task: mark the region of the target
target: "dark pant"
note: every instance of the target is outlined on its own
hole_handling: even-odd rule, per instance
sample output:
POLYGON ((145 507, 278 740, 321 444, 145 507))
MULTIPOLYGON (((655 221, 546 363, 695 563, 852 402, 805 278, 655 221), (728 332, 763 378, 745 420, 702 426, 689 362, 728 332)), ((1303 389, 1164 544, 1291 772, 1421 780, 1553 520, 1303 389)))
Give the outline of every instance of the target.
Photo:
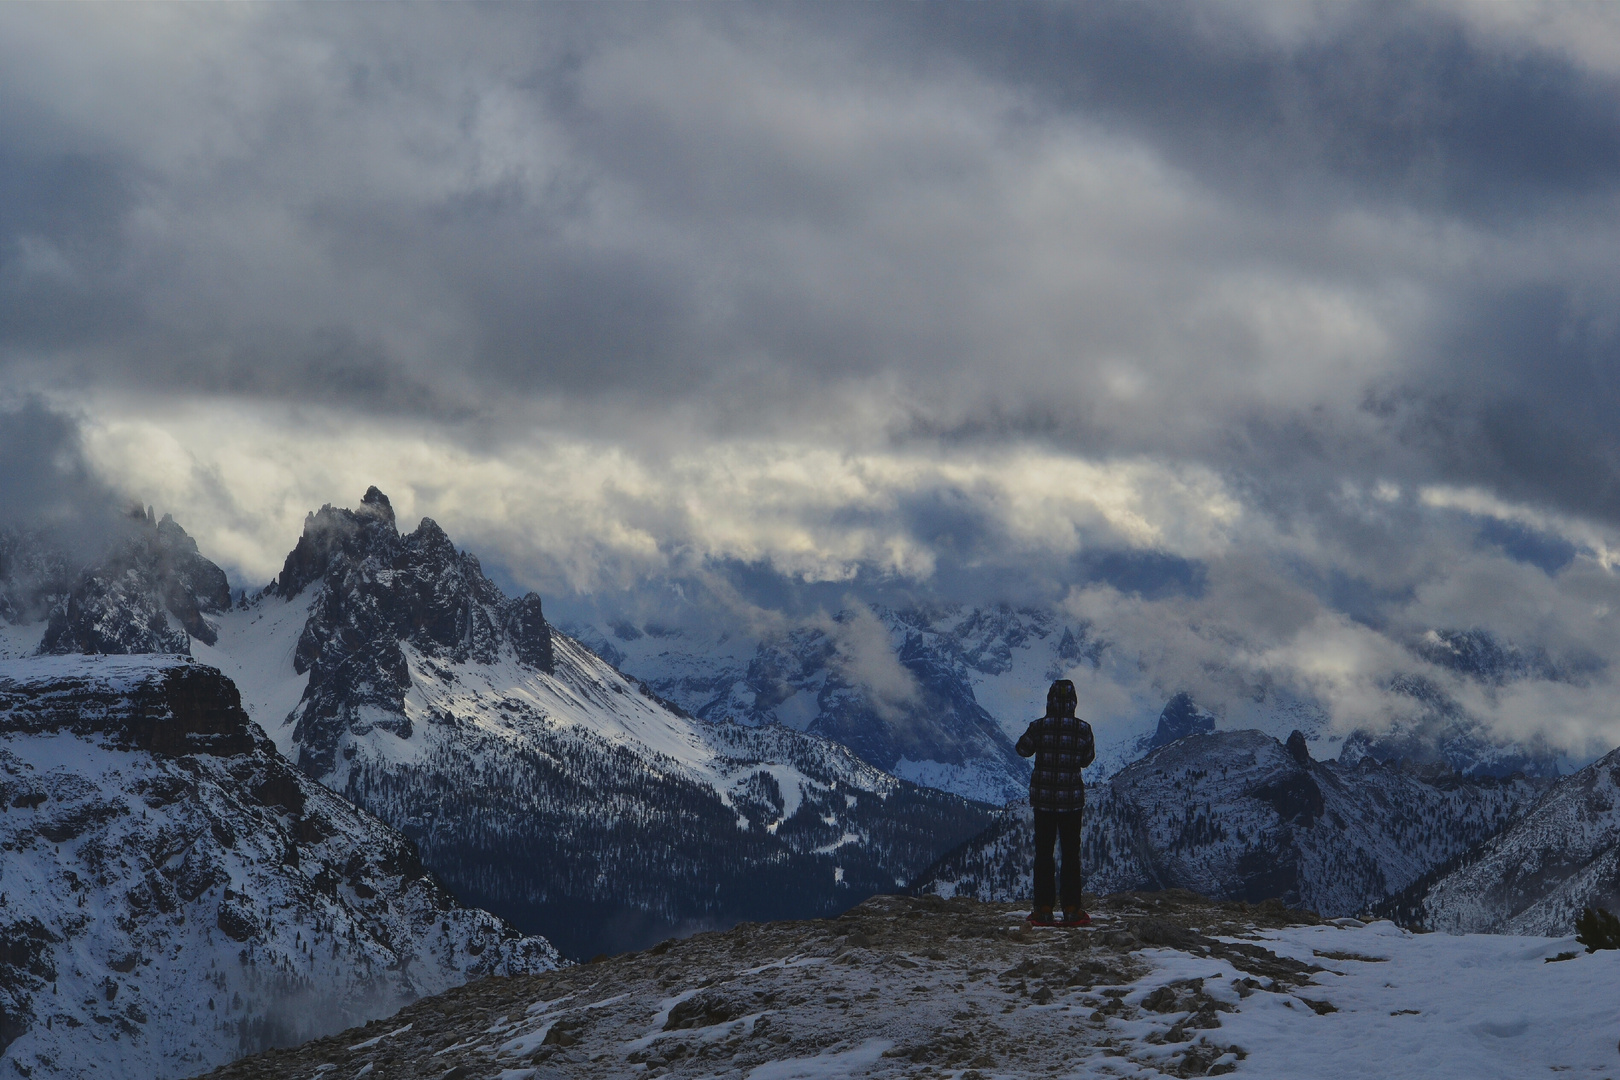
POLYGON ((1081 909, 1083 880, 1080 856, 1082 814, 1079 810, 1062 812, 1035 810, 1034 815, 1034 906, 1038 908, 1052 908, 1058 891, 1055 886, 1054 843, 1061 840, 1061 897, 1063 910, 1073 911, 1081 909))

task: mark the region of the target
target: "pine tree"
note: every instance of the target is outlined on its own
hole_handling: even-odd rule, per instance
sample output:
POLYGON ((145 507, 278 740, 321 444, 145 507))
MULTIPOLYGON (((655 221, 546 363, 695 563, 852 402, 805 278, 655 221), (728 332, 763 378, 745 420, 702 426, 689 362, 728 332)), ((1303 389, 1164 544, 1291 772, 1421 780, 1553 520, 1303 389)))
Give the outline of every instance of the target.
POLYGON ((1605 908, 1586 907, 1575 923, 1577 942, 1585 946, 1588 953, 1603 949, 1620 949, 1620 919, 1605 908))

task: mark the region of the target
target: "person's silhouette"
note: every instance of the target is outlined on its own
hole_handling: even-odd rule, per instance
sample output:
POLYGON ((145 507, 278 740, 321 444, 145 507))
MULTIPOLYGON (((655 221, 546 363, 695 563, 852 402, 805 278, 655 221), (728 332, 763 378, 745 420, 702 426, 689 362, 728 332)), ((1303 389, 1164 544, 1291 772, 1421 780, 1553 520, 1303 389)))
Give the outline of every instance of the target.
POLYGON ((1090 919, 1082 907, 1083 878, 1080 860, 1080 836, 1085 797, 1082 769, 1095 759, 1094 737, 1089 723, 1076 717, 1077 693, 1072 680, 1055 680, 1048 689, 1046 714, 1030 724, 1015 746, 1020 756, 1036 758, 1029 788, 1034 817, 1034 903, 1028 921, 1035 925, 1054 925, 1053 906, 1060 893, 1064 925, 1089 925, 1090 919), (1055 882, 1054 842, 1060 842, 1062 864, 1060 889, 1055 882))

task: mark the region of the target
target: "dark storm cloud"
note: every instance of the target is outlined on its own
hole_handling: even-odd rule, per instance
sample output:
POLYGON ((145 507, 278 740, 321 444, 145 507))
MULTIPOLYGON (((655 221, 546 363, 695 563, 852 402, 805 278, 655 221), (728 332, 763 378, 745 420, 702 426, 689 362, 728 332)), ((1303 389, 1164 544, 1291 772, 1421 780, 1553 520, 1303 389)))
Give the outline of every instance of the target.
POLYGON ((1384 202, 1395 198, 1442 211, 1513 217, 1553 199, 1613 191, 1620 162, 1620 97, 1613 79, 1590 77, 1550 50, 1506 51, 1472 33, 1459 11, 1393 3, 1293 7, 1308 21, 1313 11, 1324 25, 1303 40, 1279 40, 1262 27, 1265 5, 1203 5, 1196 10, 1168 3, 1105 2, 987 7, 971 4, 933 5, 924 10, 901 9, 893 44, 924 42, 969 58, 999 80, 1032 88, 1049 107, 1105 118, 1135 135, 1145 135, 1185 167, 1249 196, 1384 202), (1342 189, 1322 191, 1325 177, 1343 181, 1342 189))
POLYGON ((49 535, 74 557, 85 558, 98 552, 117 527, 124 505, 117 494, 97 476, 86 459, 80 428, 75 418, 53 409, 36 399, 0 404, 0 529, 40 530, 49 535))
MULTIPOLYGON (((1468 9, 1396 4, 1285 6, 1098 3, 1039 5, 388 8, 9 9, 10 57, 0 83, 0 357, 15 384, 308 403, 470 425, 480 435, 533 402, 591 431, 765 434, 828 423, 876 400, 870 421, 898 442, 987 444, 1032 441, 1087 455, 1141 454, 1214 466, 1265 512, 1318 520, 1342 476, 1480 484, 1514 499, 1620 521, 1611 207, 1620 175, 1620 97, 1614 77, 1551 47, 1481 32, 1468 9)), ((907 531, 947 555, 993 544, 996 533, 923 492, 902 509, 907 531)))

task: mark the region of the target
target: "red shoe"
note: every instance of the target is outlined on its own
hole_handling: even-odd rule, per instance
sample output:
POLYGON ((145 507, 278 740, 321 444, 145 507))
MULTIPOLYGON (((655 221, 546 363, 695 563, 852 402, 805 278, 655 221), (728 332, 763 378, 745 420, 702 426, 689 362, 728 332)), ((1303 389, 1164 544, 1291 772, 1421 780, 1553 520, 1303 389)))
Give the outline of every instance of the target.
POLYGON ((1037 907, 1027 916, 1025 921, 1027 925, 1049 927, 1058 925, 1054 918, 1053 910, 1049 907, 1037 907))
POLYGON ((1061 925, 1068 927, 1082 927, 1091 925, 1092 921, 1090 917, 1084 910, 1077 909, 1073 911, 1065 910, 1061 925))

